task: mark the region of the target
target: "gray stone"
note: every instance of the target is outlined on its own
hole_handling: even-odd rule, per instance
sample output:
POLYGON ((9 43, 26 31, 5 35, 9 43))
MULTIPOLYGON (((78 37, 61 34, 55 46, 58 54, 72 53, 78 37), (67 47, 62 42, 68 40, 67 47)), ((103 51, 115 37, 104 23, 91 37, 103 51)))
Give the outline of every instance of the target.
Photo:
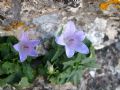
POLYGON ((114 90, 120 90, 120 86, 119 86, 114 90))
POLYGON ((119 43, 115 43, 117 44, 115 45, 118 50, 120 51, 120 42, 117 42, 119 43))
POLYGON ((54 35, 57 29, 59 24, 60 24, 61 15, 56 13, 52 13, 52 14, 45 15, 35 18, 33 18, 33 23, 37 25, 38 25, 38 27, 37 32, 41 32, 42 35, 40 36, 44 36, 42 37, 47 38, 51 36, 55 36, 54 35))

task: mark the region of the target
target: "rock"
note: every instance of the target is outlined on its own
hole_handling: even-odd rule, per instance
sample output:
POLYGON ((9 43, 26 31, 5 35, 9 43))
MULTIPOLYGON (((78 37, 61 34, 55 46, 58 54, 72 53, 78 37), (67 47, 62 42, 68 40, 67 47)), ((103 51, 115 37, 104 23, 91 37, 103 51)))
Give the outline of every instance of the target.
POLYGON ((104 36, 105 36, 104 32, 107 25, 107 20, 106 20, 102 18, 97 18, 93 21, 95 22, 90 24, 88 29, 89 29, 87 34, 87 38, 92 42, 94 47, 97 49, 103 48, 105 46, 102 45, 104 36))
POLYGON ((105 35, 103 35, 105 34, 99 31, 92 31, 94 30, 90 31, 87 33, 87 37, 92 43, 95 48, 96 49, 100 49, 104 47, 105 46, 101 43, 103 43, 103 39, 105 35))
POLYGON ((114 90, 120 90, 120 86, 119 86, 114 90))
POLYGON ((99 18, 97 17, 94 22, 94 27, 98 29, 99 30, 104 31, 107 25, 107 20, 102 18, 99 18))
POLYGON ((115 46, 120 52, 120 42, 119 42, 118 43, 117 42, 115 46))
POLYGON ((89 72, 92 77, 94 78, 95 76, 96 71, 95 73, 95 71, 91 71, 89 72))
POLYGON ((110 40, 114 40, 118 33, 117 31, 111 29, 107 29, 107 33, 106 34, 109 38, 110 40))
POLYGON ((111 4, 112 5, 109 5, 108 9, 103 11, 103 12, 105 15, 114 16, 120 16, 120 14, 119 9, 115 8, 115 5, 111 4))
POLYGON ((54 34, 55 34, 58 27, 58 25, 59 25, 61 20, 59 19, 61 19, 61 15, 56 13, 54 13, 45 15, 35 18, 33 18, 33 23, 37 25, 38 25, 38 29, 37 32, 41 34, 38 36, 42 36, 44 38, 49 38, 50 36, 54 36, 54 34))
POLYGON ((49 13, 57 11, 55 10, 57 9, 53 6, 55 6, 52 0, 34 0, 27 2, 29 1, 25 0, 21 3, 21 9, 20 14, 21 12, 21 20, 27 22, 31 20, 33 18, 41 16, 49 13))
POLYGON ((111 20, 109 20, 107 25, 106 30, 105 32, 109 39, 110 40, 115 40, 116 35, 117 37, 118 32, 117 28, 119 25, 119 23, 115 21, 111 20))
POLYGON ((115 68, 115 72, 119 73, 120 75, 120 58, 118 61, 118 64, 115 68))
POLYGON ((11 87, 13 86, 8 85, 4 87, 3 86, 3 90, 15 90, 15 88, 11 87))
MULTIPOLYGON (((97 63, 101 66, 98 70, 94 71, 90 71, 86 77, 87 79, 82 80, 79 89, 82 90, 119 90, 119 87, 116 85, 120 83, 120 76, 116 77, 116 73, 120 74, 120 67, 119 63, 120 59, 120 41, 119 43, 120 37, 120 14, 119 9, 114 8, 112 4, 107 11, 101 11, 99 8, 100 0, 19 0, 22 2, 17 2, 18 0, 6 0, 0 0, 0 24, 3 26, 0 26, 0 36, 12 35, 19 36, 19 35, 23 28, 11 31, 6 31, 1 27, 5 27, 5 26, 10 24, 10 22, 17 19, 23 21, 26 25, 35 24, 36 28, 30 28, 30 30, 28 30, 29 35, 31 39, 40 38, 44 39, 45 38, 49 39, 52 36, 54 36, 61 26, 61 25, 65 25, 67 21, 72 20, 73 20, 78 28, 83 28, 84 32, 85 32, 87 37, 92 43, 96 50, 97 59, 97 63), (91 75, 93 77, 88 77, 91 75), (16 16, 18 15, 19 17, 16 16)), ((53 85, 46 83, 45 82, 43 78, 38 77, 38 79, 34 82, 32 87, 27 90, 40 90, 38 89, 45 90, 76 90, 78 89, 78 87, 71 84, 72 83, 67 83, 64 85, 53 85)), ((42 45, 37 47, 37 51, 42 51, 38 53, 44 55, 46 52, 43 47, 42 45)), ((4 90, 13 90, 9 87, 4 87, 4 90)), ((47 43, 44 47, 49 47, 47 43)), ((37 64, 39 64, 38 61, 37 64)))
POLYGON ((77 87, 73 85, 69 82, 63 85, 57 85, 55 86, 55 90, 77 90, 77 87))
POLYGON ((1 88, 0 86, 0 90, 4 90, 1 88))

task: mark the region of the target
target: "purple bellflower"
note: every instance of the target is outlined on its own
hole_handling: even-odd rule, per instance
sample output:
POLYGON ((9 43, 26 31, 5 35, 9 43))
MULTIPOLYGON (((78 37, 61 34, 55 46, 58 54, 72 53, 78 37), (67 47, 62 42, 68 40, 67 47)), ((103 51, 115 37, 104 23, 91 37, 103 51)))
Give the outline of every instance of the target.
POLYGON ((89 52, 89 50, 87 46, 82 42, 85 38, 85 35, 83 31, 78 31, 75 26, 75 24, 71 21, 69 21, 66 25, 65 29, 60 36, 57 36, 55 41, 56 41, 57 44, 65 46, 65 49, 67 57, 70 58, 74 55, 75 52, 78 52, 84 54, 88 54, 89 52))
POLYGON ((21 41, 13 46, 15 49, 15 50, 19 52, 20 61, 23 62, 24 62, 28 55, 29 56, 37 57, 38 55, 37 50, 36 52, 35 47, 41 42, 38 40, 29 40, 28 36, 25 32, 23 33, 22 34, 20 40, 21 41))

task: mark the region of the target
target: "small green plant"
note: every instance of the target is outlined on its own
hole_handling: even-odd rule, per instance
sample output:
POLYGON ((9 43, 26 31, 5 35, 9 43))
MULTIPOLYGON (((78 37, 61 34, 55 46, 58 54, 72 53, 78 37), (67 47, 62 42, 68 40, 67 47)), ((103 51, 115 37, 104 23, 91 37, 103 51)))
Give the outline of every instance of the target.
POLYGON ((88 46, 90 50, 90 53, 86 55, 78 53, 75 54, 72 58, 68 58, 66 55, 64 50, 62 46, 57 45, 54 41, 53 39, 53 44, 51 50, 49 51, 54 51, 50 54, 52 55, 50 59, 49 56, 49 54, 45 56, 47 58, 48 56, 47 62, 48 62, 46 66, 48 74, 48 78, 51 82, 61 84, 63 84, 67 82, 72 82, 72 83, 77 85, 80 81, 83 74, 86 68, 87 69, 91 69, 97 66, 96 61, 94 49, 92 46, 90 41, 86 39, 84 41, 88 46))
MULTIPOLYGON (((31 56, 35 56, 30 53, 26 52, 27 51, 31 51, 35 52, 34 47, 33 49, 34 45, 30 43, 34 41, 28 41, 27 42, 23 40, 19 42, 16 38, 11 36, 9 37, 0 37, 0 86, 5 86, 3 85, 9 84, 13 85, 15 87, 20 90, 26 87, 29 87, 33 81, 37 76, 42 76, 52 83, 61 84, 63 84, 67 82, 70 82, 76 85, 79 83, 83 74, 86 69, 91 69, 95 67, 96 67, 96 59, 94 49, 91 43, 85 36, 83 32, 76 32, 76 30, 70 32, 70 33, 65 31, 55 38, 54 37, 44 42, 49 42, 49 48, 47 48, 47 52, 45 55, 39 56, 36 58, 31 57, 31 56), (24 54, 25 51, 26 56, 21 58, 24 54), (15 45, 20 45, 20 47, 16 47, 15 45), (22 54, 20 54, 21 52, 21 47, 22 49, 22 54), (32 49, 29 48, 33 47, 32 48, 32 49), (20 60, 19 58, 20 55, 20 60), (62 35, 63 33, 63 37, 62 35)), ((76 29, 74 24, 71 22, 69 22, 66 27, 71 30, 76 29)), ((62 30, 63 32, 63 27, 62 30)))

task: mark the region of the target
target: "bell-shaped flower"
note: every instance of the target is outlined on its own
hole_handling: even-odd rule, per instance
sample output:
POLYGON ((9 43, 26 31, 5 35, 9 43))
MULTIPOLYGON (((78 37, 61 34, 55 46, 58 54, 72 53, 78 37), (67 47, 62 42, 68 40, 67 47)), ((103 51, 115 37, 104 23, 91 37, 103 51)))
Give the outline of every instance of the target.
POLYGON ((36 52, 35 47, 41 42, 38 40, 29 40, 28 36, 25 32, 23 33, 22 33, 19 43, 18 43, 13 46, 15 49, 15 50, 19 52, 20 61, 23 62, 27 59, 27 56, 31 56, 36 57, 38 56, 37 50, 36 52))
POLYGON ((75 52, 78 52, 84 54, 88 54, 89 52, 89 50, 87 46, 82 42, 85 38, 85 33, 82 31, 77 30, 74 23, 71 21, 69 21, 66 25, 65 29, 60 36, 57 36, 55 41, 56 41, 57 44, 65 46, 65 49, 67 57, 70 58, 73 56, 75 52))

